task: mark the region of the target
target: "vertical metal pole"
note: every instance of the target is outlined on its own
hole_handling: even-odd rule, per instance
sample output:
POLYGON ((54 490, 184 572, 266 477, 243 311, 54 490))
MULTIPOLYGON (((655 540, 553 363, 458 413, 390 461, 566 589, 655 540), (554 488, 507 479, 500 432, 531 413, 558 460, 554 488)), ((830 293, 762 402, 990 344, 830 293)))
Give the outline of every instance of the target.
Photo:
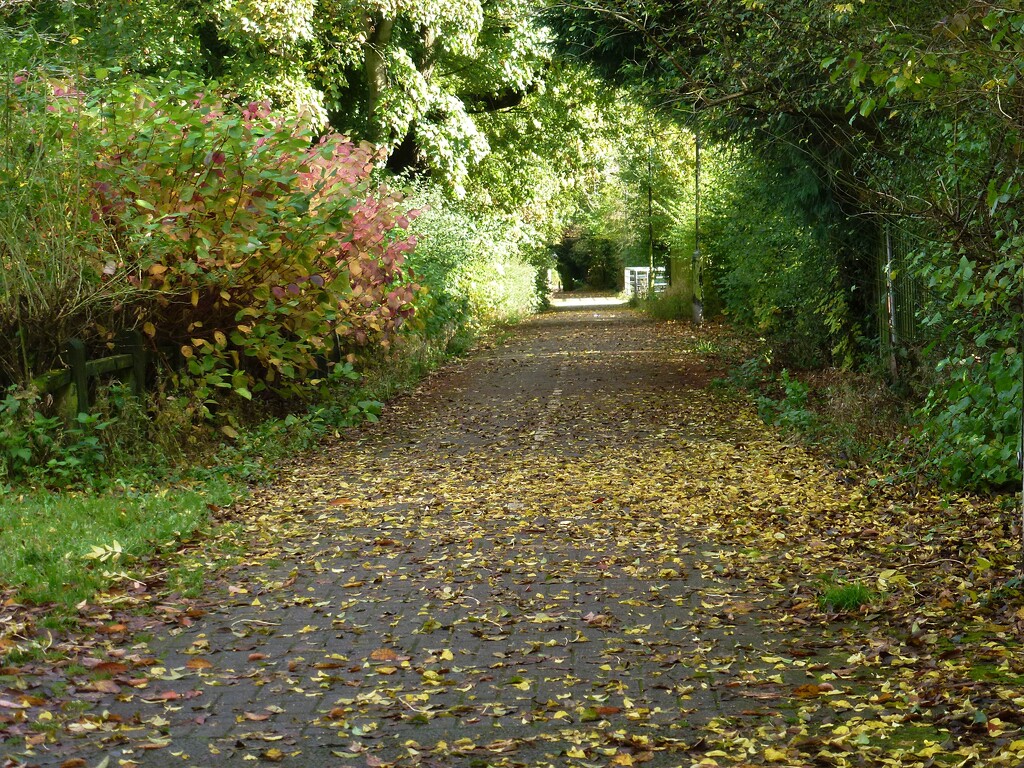
POLYGON ((886 255, 885 274, 887 301, 887 309, 889 332, 889 356, 890 372, 894 382, 898 376, 898 371, 896 349, 898 341, 897 313, 895 287, 893 277, 893 250, 890 225, 886 222, 885 227, 885 239, 886 255))
POLYGON ((653 214, 653 157, 654 149, 653 144, 649 145, 648 168, 648 219, 649 241, 649 287, 648 292, 650 293, 653 286, 655 262, 654 261, 654 237, 653 214))

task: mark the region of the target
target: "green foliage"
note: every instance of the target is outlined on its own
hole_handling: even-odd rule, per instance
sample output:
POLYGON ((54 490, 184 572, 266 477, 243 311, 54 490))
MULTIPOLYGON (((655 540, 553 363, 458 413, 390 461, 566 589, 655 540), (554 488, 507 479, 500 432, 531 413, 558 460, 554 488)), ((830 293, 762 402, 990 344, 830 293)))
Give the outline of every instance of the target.
POLYGON ((208 486, 205 492, 179 487, 172 492, 167 488, 145 492, 127 488, 96 496, 34 492, 26 495, 0 494, 0 583, 17 588, 19 599, 33 603, 55 603, 68 607, 90 597, 96 590, 128 581, 140 558, 176 546, 207 519, 207 503, 226 504, 231 490, 222 484, 208 486))
MULTIPOLYGON (((709 176, 705 188, 701 236, 703 252, 710 263, 709 270, 728 316, 767 337, 780 364, 806 369, 834 362, 849 364, 852 345, 851 323, 836 257, 836 248, 826 223, 833 211, 814 177, 805 166, 780 167, 778 162, 770 164, 721 149, 706 152, 705 167, 709 176)), ((684 219, 683 226, 692 230, 692 223, 684 219)))
POLYGON ((993 351, 975 347, 969 353, 965 346, 960 347, 958 356, 946 356, 938 366, 941 386, 931 389, 918 413, 922 426, 917 437, 926 459, 925 468, 949 485, 999 488, 1019 485, 1019 473, 1015 459, 1019 448, 1022 366, 1020 350, 1012 341, 993 344, 998 347, 993 351))
POLYGON ((38 395, 19 391, 11 386, 0 401, 0 483, 31 479, 55 488, 84 483, 94 476, 108 457, 103 433, 115 424, 115 420, 99 414, 80 414, 68 425, 60 417, 43 415, 38 395))
POLYGON ((806 434, 811 432, 816 422, 816 416, 808 407, 811 389, 807 384, 790 376, 789 370, 783 369, 779 377, 778 386, 781 391, 781 399, 762 395, 757 398, 758 411, 763 420, 785 430, 806 434))
POLYGON ((442 197, 439 189, 427 187, 409 199, 421 211, 412 228, 417 238, 416 248, 410 255, 410 266, 427 291, 423 297, 415 324, 427 339, 438 339, 445 344, 465 333, 473 334, 486 327, 519 319, 536 310, 539 303, 537 275, 541 265, 536 245, 515 225, 497 216, 474 213, 442 197))
POLYGON ((1015 462, 1020 431, 1022 314, 1024 310, 1024 262, 1021 258, 1019 147, 1024 131, 1019 111, 1005 109, 1003 93, 1018 77, 1016 45, 1021 21, 1020 13, 983 2, 937 18, 924 17, 919 23, 887 28, 833 69, 836 81, 847 85, 852 96, 849 107, 862 115, 882 115, 895 151, 935 158, 925 173, 887 158, 871 163, 872 184, 884 192, 897 191, 902 203, 894 206, 893 218, 911 221, 920 241, 906 267, 927 290, 926 300, 917 309, 922 336, 932 341, 917 357, 928 367, 915 373, 927 393, 918 415, 921 426, 917 439, 926 458, 924 468, 944 483, 972 487, 1020 486, 1020 472, 1015 462))

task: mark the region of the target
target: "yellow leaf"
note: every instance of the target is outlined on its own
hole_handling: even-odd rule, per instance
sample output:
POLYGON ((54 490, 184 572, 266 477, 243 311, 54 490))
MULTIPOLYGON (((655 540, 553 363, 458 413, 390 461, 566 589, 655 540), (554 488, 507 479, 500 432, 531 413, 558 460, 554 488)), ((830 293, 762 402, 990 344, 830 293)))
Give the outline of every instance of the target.
POLYGON ((566 751, 566 755, 567 757, 579 759, 585 759, 587 756, 585 751, 578 747, 572 747, 566 751))
POLYGON ((772 747, 769 747, 764 750, 764 758, 770 762, 782 762, 788 760, 786 752, 772 747))
POLYGON ((450 661, 454 660, 454 656, 452 652, 448 649, 444 649, 440 654, 439 658, 443 661, 450 661))
POLYGON ((143 326, 143 331, 146 335, 151 337, 155 336, 156 332, 156 328, 152 322, 146 322, 143 326))
POLYGON ((627 753, 619 753, 613 757, 610 764, 618 766, 633 766, 635 763, 633 756, 627 753))
POLYGON ((199 302, 199 293, 197 289, 193 289, 191 293, 190 301, 193 306, 197 306, 199 302))

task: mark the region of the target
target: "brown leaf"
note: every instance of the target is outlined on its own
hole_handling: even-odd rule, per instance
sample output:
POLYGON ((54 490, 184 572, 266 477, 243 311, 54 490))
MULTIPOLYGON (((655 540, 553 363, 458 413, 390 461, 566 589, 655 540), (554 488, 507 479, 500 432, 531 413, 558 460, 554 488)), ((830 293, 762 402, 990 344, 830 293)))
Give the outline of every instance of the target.
POLYGON ((199 657, 189 659, 186 663, 186 667, 190 669, 197 670, 210 669, 214 667, 213 663, 206 659, 199 657))
POLYGON ((371 652, 370 659, 376 661, 395 661, 399 659, 399 654, 391 648, 380 648, 371 652))
POLYGON ((270 713, 255 713, 246 711, 243 716, 245 720, 262 722, 270 719, 271 715, 270 713))
POLYGON ((162 749, 170 745, 170 741, 148 741, 146 742, 133 744, 134 748, 145 750, 153 750, 162 749))
POLYGON ((830 691, 834 689, 832 685, 827 683, 821 684, 815 684, 811 683, 798 686, 794 688, 793 693, 797 698, 811 698, 819 696, 822 692, 830 691))
POLYGON ((80 768, 83 766, 87 765, 86 761, 81 758, 70 758, 61 763, 60 768, 80 768))
POLYGON ((114 694, 120 693, 121 689, 119 685, 112 680, 96 680, 84 687, 84 689, 98 692, 114 694))

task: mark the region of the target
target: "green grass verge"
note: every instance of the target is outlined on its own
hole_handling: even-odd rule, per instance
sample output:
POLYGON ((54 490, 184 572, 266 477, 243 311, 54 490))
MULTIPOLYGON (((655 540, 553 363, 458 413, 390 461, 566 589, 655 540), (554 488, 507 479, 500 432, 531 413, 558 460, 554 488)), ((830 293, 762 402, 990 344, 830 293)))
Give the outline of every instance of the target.
POLYGON ((0 496, 0 585, 12 589, 19 602, 70 607, 104 589, 133 577, 133 570, 148 557, 174 550, 209 518, 208 504, 225 505, 231 500, 235 490, 224 482, 212 481, 197 489, 167 487, 144 491, 121 491, 98 494, 37 491, 0 496))

